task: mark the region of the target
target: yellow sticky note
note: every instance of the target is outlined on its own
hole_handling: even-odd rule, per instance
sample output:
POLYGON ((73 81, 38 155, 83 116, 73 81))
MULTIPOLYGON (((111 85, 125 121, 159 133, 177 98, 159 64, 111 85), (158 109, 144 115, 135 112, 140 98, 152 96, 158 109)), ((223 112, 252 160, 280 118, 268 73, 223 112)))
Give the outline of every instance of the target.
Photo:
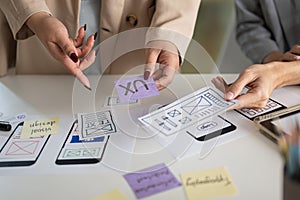
POLYGON ((53 118, 39 119, 33 120, 29 120, 25 121, 23 126, 20 138, 41 137, 39 136, 42 136, 56 134, 58 133, 59 125, 59 117, 57 117, 53 118))
POLYGON ((125 197, 123 193, 116 189, 112 191, 101 196, 97 197, 91 200, 116 200, 114 199, 119 200, 127 200, 127 198, 125 197))
POLYGON ((181 180, 187 196, 189 200, 193 200, 206 199, 227 196, 236 194, 237 192, 236 188, 233 183, 226 169, 224 167, 220 168, 214 169, 209 170, 186 173, 181 175, 181 180))

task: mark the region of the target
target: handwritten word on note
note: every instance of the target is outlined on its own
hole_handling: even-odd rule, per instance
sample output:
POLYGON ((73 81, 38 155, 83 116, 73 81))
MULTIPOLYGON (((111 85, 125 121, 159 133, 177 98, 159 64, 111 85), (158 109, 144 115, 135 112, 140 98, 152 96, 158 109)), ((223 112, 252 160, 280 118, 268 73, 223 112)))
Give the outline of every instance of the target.
POLYGON ((92 199, 93 200, 127 200, 127 199, 122 192, 116 189, 112 191, 103 195, 92 199))
POLYGON ((115 81, 115 86, 117 90, 120 100, 120 102, 128 102, 133 100, 137 100, 143 98, 159 95, 159 92, 152 77, 145 81, 143 76, 137 76, 135 77, 131 77, 115 81))
POLYGON ((188 173, 186 173, 181 175, 182 183, 184 187, 186 194, 189 200, 195 200, 211 198, 220 197, 236 194, 237 191, 226 169, 223 167, 219 168, 210 170, 188 173))
POLYGON ((132 173, 131 173, 124 175, 124 177, 134 192, 136 196, 138 199, 150 196, 155 194, 161 192, 180 186, 181 186, 181 184, 166 166, 165 164, 159 164, 154 166, 132 173))
POLYGON ((22 138, 39 137, 47 135, 57 134, 58 133, 59 125, 59 117, 55 117, 57 118, 50 118, 33 120, 29 120, 25 121, 22 130, 21 135, 20 137, 22 138))

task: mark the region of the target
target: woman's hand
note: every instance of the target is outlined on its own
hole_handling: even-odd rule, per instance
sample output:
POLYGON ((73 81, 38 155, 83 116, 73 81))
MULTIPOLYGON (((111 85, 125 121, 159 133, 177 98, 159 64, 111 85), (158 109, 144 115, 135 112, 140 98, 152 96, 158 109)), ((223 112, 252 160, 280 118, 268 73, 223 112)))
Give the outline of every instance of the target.
POLYGON ((146 50, 146 66, 144 70, 145 72, 143 77, 147 80, 149 76, 152 76, 159 90, 161 90, 165 88, 173 81, 175 74, 178 70, 180 65, 178 52, 176 46, 170 42, 166 41, 152 41, 146 46, 150 47, 146 50), (158 69, 154 72, 156 63, 160 64, 159 65, 158 69))
POLYGON ((80 28, 78 31, 78 36, 74 39, 70 38, 68 31, 64 24, 54 17, 45 12, 40 12, 33 15, 28 19, 26 23, 29 28, 34 32, 42 43, 47 49, 53 57, 61 63, 75 76, 88 87, 90 87, 87 79, 81 71, 86 68, 94 62, 95 58, 95 52, 91 52, 88 57, 84 59, 92 49, 94 45, 94 41, 96 38, 96 34, 89 36, 86 43, 83 44, 85 33, 85 26, 80 28))

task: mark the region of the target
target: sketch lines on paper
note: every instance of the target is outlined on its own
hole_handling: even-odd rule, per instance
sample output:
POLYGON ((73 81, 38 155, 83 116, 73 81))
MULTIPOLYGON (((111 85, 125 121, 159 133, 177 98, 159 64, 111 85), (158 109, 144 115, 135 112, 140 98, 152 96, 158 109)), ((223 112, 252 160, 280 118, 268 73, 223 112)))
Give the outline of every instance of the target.
POLYGON ((81 126, 81 138, 85 139, 86 138, 96 137, 116 132, 116 127, 113 121, 112 116, 110 111, 109 110, 107 111, 101 111, 94 113, 80 114, 79 117, 80 117, 79 122, 81 126))
POLYGON ((237 102, 228 102, 217 92, 212 88, 206 87, 179 99, 172 103, 160 109, 139 118, 141 122, 155 132, 158 131, 166 135, 170 135, 176 132, 184 129, 202 120, 215 116, 220 113, 225 112, 237 102))

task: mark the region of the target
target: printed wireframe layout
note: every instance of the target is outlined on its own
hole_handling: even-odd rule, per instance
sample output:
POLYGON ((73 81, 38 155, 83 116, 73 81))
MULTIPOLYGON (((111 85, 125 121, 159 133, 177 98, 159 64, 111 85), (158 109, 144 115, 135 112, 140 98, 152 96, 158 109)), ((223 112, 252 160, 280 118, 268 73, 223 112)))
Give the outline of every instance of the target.
POLYGON ((176 101, 171 104, 151 113, 140 118, 139 119, 144 125, 148 127, 153 131, 158 131, 166 135, 170 135, 175 133, 187 127, 192 125, 197 122, 208 118, 224 112, 237 103, 234 101, 226 101, 221 94, 219 94, 214 88, 206 87, 199 90, 176 101))

